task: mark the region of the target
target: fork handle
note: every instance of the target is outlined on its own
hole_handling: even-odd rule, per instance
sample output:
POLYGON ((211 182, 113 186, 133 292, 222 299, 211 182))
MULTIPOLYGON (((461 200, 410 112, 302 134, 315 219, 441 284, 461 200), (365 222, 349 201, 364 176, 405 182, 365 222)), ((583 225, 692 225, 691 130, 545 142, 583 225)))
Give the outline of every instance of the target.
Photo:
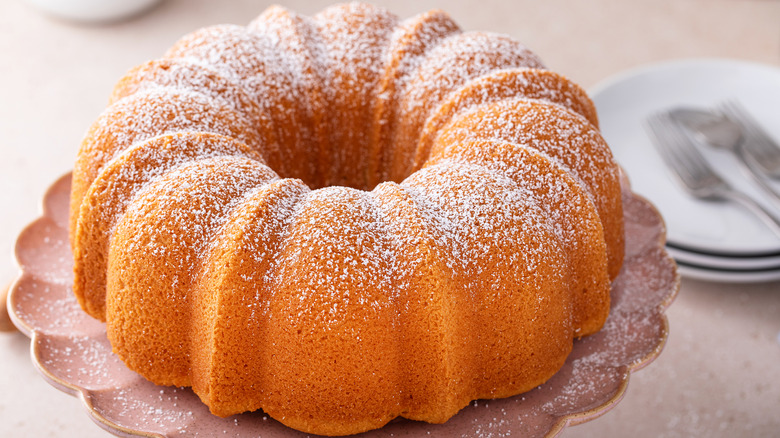
POLYGON ((722 196, 727 199, 739 203, 751 211, 757 216, 780 238, 780 219, 749 196, 739 191, 733 190, 723 191, 722 196))

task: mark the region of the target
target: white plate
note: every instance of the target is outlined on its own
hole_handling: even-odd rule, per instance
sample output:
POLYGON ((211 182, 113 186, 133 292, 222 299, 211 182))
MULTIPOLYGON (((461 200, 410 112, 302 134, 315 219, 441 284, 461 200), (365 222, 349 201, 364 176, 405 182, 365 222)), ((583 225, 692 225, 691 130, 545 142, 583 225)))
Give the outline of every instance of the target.
POLYGON ((678 262, 678 270, 681 275, 687 278, 723 283, 753 283, 766 282, 780 280, 780 269, 747 271, 734 271, 718 269, 711 269, 704 267, 682 263, 678 262))
POLYGON ((780 270, 780 254, 769 255, 760 257, 738 256, 731 257, 727 256, 721 256, 704 253, 689 251, 669 245, 666 249, 672 257, 679 262, 690 265, 694 265, 710 269, 719 269, 737 271, 772 270, 780 270))
MULTIPOLYGON (((626 170, 632 182, 633 189, 653 202, 662 214, 668 226, 668 242, 686 248, 701 252, 723 255, 748 255, 775 254, 780 252, 780 238, 774 234, 757 218, 741 207, 726 203, 709 202, 695 199, 684 193, 669 173, 651 143, 642 124, 646 117, 654 112, 677 106, 711 107, 727 99, 738 99, 758 120, 775 139, 780 139, 780 69, 760 64, 720 59, 695 59, 676 61, 653 65, 624 73, 603 82, 592 89, 591 93, 599 114, 601 129, 617 160, 626 170)), ((724 151, 703 150, 712 164, 733 184, 757 197, 764 197, 739 171, 733 157, 724 151)), ((764 199, 765 206, 773 207, 764 199)))

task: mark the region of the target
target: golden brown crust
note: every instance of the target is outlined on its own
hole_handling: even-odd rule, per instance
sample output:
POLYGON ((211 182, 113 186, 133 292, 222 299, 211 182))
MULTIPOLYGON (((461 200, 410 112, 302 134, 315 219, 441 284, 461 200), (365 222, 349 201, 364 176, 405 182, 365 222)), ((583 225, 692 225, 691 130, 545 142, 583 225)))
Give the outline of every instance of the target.
POLYGON ((583 116, 597 128, 598 122, 595 107, 585 91, 561 75, 552 71, 528 68, 521 69, 502 69, 472 80, 453 93, 436 108, 427 119, 417 148, 414 169, 418 170, 428 158, 436 136, 457 115, 476 106, 484 105, 504 100, 515 100, 519 95, 526 99, 541 100, 563 106, 583 116))
POLYGON ((410 76, 403 97, 399 103, 401 118, 397 131, 392 134, 393 150, 388 179, 399 182, 413 171, 414 159, 425 122, 436 107, 451 93, 470 80, 499 69, 520 68, 544 68, 540 59, 532 52, 518 42, 506 36, 481 32, 467 32, 450 36, 432 49, 410 76))
POLYGON ((360 3, 352 3, 331 6, 312 17, 319 30, 324 56, 324 66, 327 70, 329 116, 324 123, 329 125, 331 153, 326 162, 321 163, 326 186, 334 185, 352 187, 363 190, 370 189, 368 169, 370 151, 374 148, 370 132, 376 122, 374 115, 378 97, 377 92, 383 73, 379 68, 385 61, 387 47, 398 19, 386 10, 372 5, 360 3))
POLYGON ((232 138, 208 133, 179 133, 159 136, 136 144, 122 153, 105 166, 89 188, 82 203, 74 236, 74 292, 82 307, 95 318, 105 321, 105 304, 106 278, 110 237, 116 224, 139 190, 154 179, 187 162, 218 156, 246 156, 262 162, 262 156, 254 150, 232 138))
POLYGON ((432 148, 431 156, 435 156, 439 150, 468 139, 504 141, 537 150, 559 163, 581 181, 586 190, 592 197, 602 222, 607 244, 608 270, 611 278, 615 278, 621 268, 624 252, 624 233, 619 169, 605 141, 597 129, 582 117, 560 106, 540 101, 531 101, 520 98, 475 107, 457 116, 441 130, 432 148))
POLYGON ((73 240, 82 201, 90 186, 105 164, 118 154, 133 144, 165 133, 187 131, 216 133, 234 138, 258 150, 262 150, 262 143, 249 121, 244 116, 228 106, 222 105, 205 94, 183 89, 162 89, 136 93, 111 105, 101 115, 91 126, 82 143, 74 166, 71 196, 70 217, 71 243, 73 240))
POLYGON ((275 285, 270 276, 276 266, 275 257, 289 231, 288 212, 310 191, 300 180, 282 179, 253 190, 228 216, 204 263, 204 270, 196 286, 200 294, 216 291, 216 318, 193 324, 203 326, 207 336, 213 327, 210 343, 202 344, 209 347, 193 351, 193 389, 210 407, 216 415, 226 416, 241 412, 256 410, 268 403, 267 398, 259 388, 267 388, 273 376, 269 371, 268 363, 272 362, 274 341, 269 334, 271 322, 267 317, 275 285))
POLYGON ((572 266, 572 289, 574 304, 573 327, 577 336, 585 336, 598 331, 605 321, 608 314, 610 297, 610 280, 607 270, 606 245, 602 223, 592 199, 578 181, 574 179, 566 169, 533 149, 502 141, 488 140, 467 140, 451 144, 429 160, 425 166, 431 166, 443 163, 467 163, 476 164, 508 177, 539 205, 543 207, 545 216, 559 224, 555 229, 557 237, 564 246, 567 256, 567 263, 572 266))
POLYGON ((458 25, 443 11, 433 10, 403 21, 394 33, 388 51, 388 58, 377 93, 378 98, 375 119, 381 122, 373 124, 372 141, 375 150, 369 151, 375 160, 369 163, 369 174, 373 175, 369 185, 373 187, 380 182, 389 180, 389 168, 394 151, 393 136, 398 126, 402 121, 399 105, 406 83, 414 72, 420 59, 447 37, 460 32, 458 25))
POLYGON ((191 344, 193 337, 191 322, 198 309, 193 306, 193 285, 202 267, 202 258, 209 242, 208 236, 217 231, 224 216, 247 191, 276 179, 276 174, 266 166, 250 159, 238 157, 215 157, 183 164, 143 188, 128 207, 113 232, 108 263, 106 311, 107 333, 114 350, 130 367, 158 384, 191 386, 191 344))

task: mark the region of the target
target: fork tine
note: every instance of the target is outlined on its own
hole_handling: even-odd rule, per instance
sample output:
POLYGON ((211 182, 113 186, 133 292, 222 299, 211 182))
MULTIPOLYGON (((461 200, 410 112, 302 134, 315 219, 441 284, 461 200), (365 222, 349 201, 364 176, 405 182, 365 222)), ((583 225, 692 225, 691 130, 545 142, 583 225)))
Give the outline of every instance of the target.
POLYGON ((703 158, 694 147, 690 140, 680 126, 666 113, 655 114, 653 123, 657 135, 660 134, 659 140, 663 140, 661 143, 667 151, 668 157, 674 159, 672 166, 681 167, 688 171, 697 175, 708 172, 708 168, 703 158))
POLYGON ((664 124, 659 114, 652 114, 646 120, 646 127, 649 134, 654 145, 659 152, 662 158, 670 168, 675 165, 670 161, 677 161, 673 156, 675 151, 669 146, 673 142, 665 128, 664 124))
POLYGON ((677 124, 671 120, 667 114, 659 114, 656 119, 659 127, 666 135, 668 146, 679 160, 683 160, 688 167, 693 166, 698 167, 697 161, 691 152, 691 149, 684 144, 687 140, 683 135, 677 124))
POLYGON ((666 122, 661 114, 656 114, 649 117, 647 121, 651 133, 655 140, 654 144, 659 151, 662 157, 669 167, 676 167, 683 158, 680 153, 680 147, 672 146, 678 142, 673 133, 668 127, 666 122))
POLYGON ((721 112, 740 123, 747 132, 754 140, 751 144, 751 149, 759 156, 756 158, 761 158, 776 157, 780 152, 780 147, 766 132, 744 106, 735 100, 727 100, 720 105, 721 112))
POLYGON ((682 182, 686 189, 699 196, 709 196, 703 192, 711 193, 718 186, 726 186, 725 181, 716 174, 706 161, 702 154, 695 147, 692 140, 678 123, 667 113, 662 112, 648 117, 646 123, 655 145, 666 164, 682 182))
POLYGON ((752 164, 763 174, 771 178, 777 179, 780 178, 780 145, 774 140, 745 108, 738 102, 734 100, 730 100, 721 105, 721 110, 723 114, 740 124, 745 135, 745 141, 743 144, 743 149, 752 164))
POLYGON ((671 129, 669 129, 667 122, 662 114, 653 114, 647 118, 646 123, 654 145, 658 151, 661 157, 668 167, 681 179, 684 184, 689 185, 689 178, 687 165, 683 165, 684 157, 681 153, 681 148, 676 146, 678 140, 671 129))
POLYGON ((732 99, 730 99, 723 102, 719 105, 719 109, 728 116, 732 117, 738 121, 743 123, 745 128, 751 130, 755 129, 757 127, 757 123, 753 117, 752 117, 741 103, 732 99))

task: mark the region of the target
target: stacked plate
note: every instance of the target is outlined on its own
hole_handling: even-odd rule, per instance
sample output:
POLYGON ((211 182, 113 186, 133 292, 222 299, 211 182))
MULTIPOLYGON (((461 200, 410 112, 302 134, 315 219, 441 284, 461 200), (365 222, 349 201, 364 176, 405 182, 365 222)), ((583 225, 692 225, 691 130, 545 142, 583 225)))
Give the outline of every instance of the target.
MULTIPOLYGON (((724 59, 695 59, 659 64, 627 72, 597 85, 591 92, 599 114, 601 129, 617 160, 629 176, 634 190, 654 203, 667 223, 667 246, 684 276, 722 282, 760 282, 780 279, 780 237, 749 211, 736 204, 694 199, 683 190, 667 169, 652 145, 642 123, 650 114, 680 106, 711 108, 726 100, 738 100, 774 139, 780 139, 780 69, 764 65, 724 59)), ((742 173, 734 156, 726 151, 701 148, 707 159, 725 179, 780 215, 780 208, 742 173)))

